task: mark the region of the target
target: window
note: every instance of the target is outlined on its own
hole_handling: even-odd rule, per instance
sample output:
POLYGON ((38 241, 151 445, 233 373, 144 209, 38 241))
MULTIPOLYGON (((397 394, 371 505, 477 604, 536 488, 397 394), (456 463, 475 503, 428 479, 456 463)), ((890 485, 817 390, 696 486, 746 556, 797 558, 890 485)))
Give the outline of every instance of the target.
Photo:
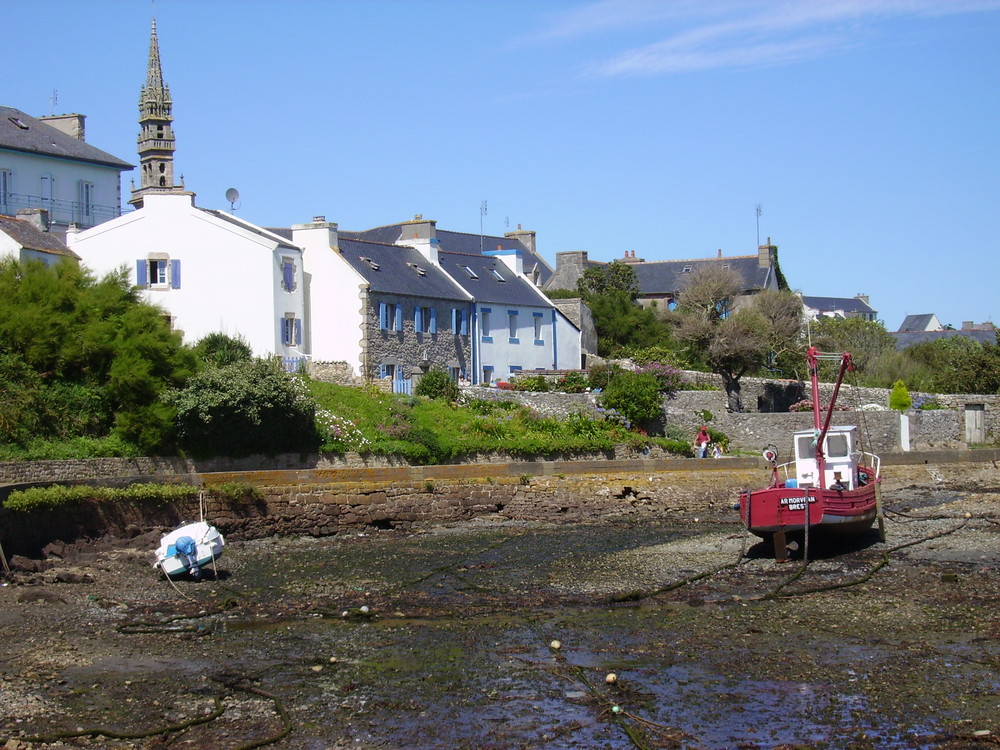
POLYGON ((522 371, 522 366, 516 365, 511 365, 509 368, 509 374, 513 375, 521 371, 522 371))
POLYGON ((171 259, 166 254, 158 253, 151 253, 147 258, 136 260, 136 286, 163 290, 181 288, 181 264, 179 259, 171 259))
POLYGON ((379 365, 379 377, 382 378, 396 379, 396 375, 397 369, 395 364, 384 363, 379 365))
POLYGON ((403 331, 403 309, 401 304, 395 304, 379 302, 379 326, 381 330, 387 330, 403 331))
POLYGON ((692 271, 692 267, 690 266, 684 266, 682 270, 682 273, 691 273, 692 271))
POLYGON ((361 260, 365 262, 374 270, 379 270, 380 265, 372 259, 367 257, 361 257, 361 260))
POLYGON ((296 290, 297 286, 296 279, 296 268, 293 257, 282 257, 281 262, 282 278, 281 285, 284 290, 288 292, 292 292, 296 290))
POLYGON ((518 311, 509 310, 507 313, 508 319, 508 325, 509 343, 514 344, 520 343, 517 336, 518 324, 518 311))
POLYGON ((461 267, 471 279, 479 279, 478 275, 468 266, 461 266, 461 267))
POLYGON ((281 320, 281 336, 282 344, 287 346, 300 345, 302 342, 302 337, 301 320, 294 317, 294 313, 287 313, 281 320))
POLYGON ((464 377, 459 367, 450 366, 448 369, 448 374, 450 379, 454 382, 458 382, 464 377))
POLYGON ((490 269, 492 275, 497 281, 505 283, 505 278, 495 269, 490 269))
POLYGON ((534 344, 543 346, 544 342, 542 338, 543 314, 542 313, 533 313, 534 335, 534 344))
POLYGON ((414 328, 417 333, 435 333, 436 331, 432 330, 433 316, 434 310, 431 308, 418 306, 414 308, 414 328))
POLYGON ((488 385, 492 384, 493 380, 494 369, 493 366, 483 366, 482 375, 482 385, 488 385))
POLYGON ((88 219, 93 216, 94 208, 93 197, 94 199, 94 187, 93 183, 86 181, 80 181, 79 186, 80 219, 88 219))
POLYGON ((481 337, 483 342, 492 343, 491 328, 491 309, 487 308, 483 308, 480 315, 481 337))
POLYGON ((9 215, 13 215, 12 200, 12 171, 8 169, 0 169, 0 213, 9 215))
POLYGON ((453 308, 451 312, 452 316, 452 333, 458 335, 467 335, 468 331, 468 325, 467 310, 457 308, 453 308))

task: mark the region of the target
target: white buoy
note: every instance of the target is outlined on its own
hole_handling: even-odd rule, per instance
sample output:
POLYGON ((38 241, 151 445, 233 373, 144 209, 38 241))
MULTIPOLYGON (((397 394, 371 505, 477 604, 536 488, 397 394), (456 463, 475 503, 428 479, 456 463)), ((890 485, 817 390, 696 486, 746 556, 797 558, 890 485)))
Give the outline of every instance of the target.
POLYGON ((561 647, 562 643, 558 640, 553 640, 550 644, 550 649, 558 651, 561 647))
POLYGON ((610 685, 616 683, 618 679, 616 673, 609 673, 605 678, 605 682, 610 685))

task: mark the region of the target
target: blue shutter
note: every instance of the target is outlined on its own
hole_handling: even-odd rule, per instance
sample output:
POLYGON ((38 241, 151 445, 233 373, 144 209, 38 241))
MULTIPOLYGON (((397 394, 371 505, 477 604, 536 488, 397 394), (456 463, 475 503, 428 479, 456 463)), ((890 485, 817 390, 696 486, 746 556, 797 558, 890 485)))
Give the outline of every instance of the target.
POLYGON ((180 289, 181 285, 180 259, 171 259, 171 287, 175 289, 180 289))
POLYGON ((415 332, 419 333, 423 332, 422 319, 422 308, 418 306, 415 306, 414 311, 414 328, 415 332))
POLYGON ((136 261, 136 286, 145 287, 148 285, 148 277, 147 273, 148 269, 147 260, 141 259, 136 261))
POLYGON ((437 333, 436 315, 436 308, 429 308, 430 317, 429 324, 429 331, 432 335, 437 333))
POLYGON ((381 379, 386 377, 386 365, 384 364, 380 364, 379 367, 379 378, 381 379))
POLYGON ((388 328, 388 322, 387 317, 388 311, 386 303, 380 301, 379 306, 379 313, 380 329, 384 330, 388 328))
POLYGON ((456 308, 451 308, 451 332, 457 334, 459 331, 459 310, 456 308))
POLYGON ((467 310, 462 309, 461 311, 461 335, 467 335, 468 331, 468 323, 467 310))
POLYGON ((294 334, 295 338, 294 345, 302 345, 302 319, 295 319, 294 324, 294 334))
POLYGON ((403 308, 402 304, 396 304, 395 327, 395 331, 403 331, 403 308))

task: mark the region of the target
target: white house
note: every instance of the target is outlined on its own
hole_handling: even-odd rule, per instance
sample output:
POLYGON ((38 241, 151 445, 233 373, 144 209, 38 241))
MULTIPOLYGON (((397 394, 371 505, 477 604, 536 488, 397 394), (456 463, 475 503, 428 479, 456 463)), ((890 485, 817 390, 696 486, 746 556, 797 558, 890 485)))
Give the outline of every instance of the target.
POLYGON ((212 332, 243 336, 257 356, 276 354, 289 359, 306 356, 305 301, 301 249, 278 235, 222 211, 195 207, 192 193, 147 194, 140 209, 85 231, 69 231, 66 242, 86 266, 101 274, 126 266, 134 284, 144 290, 145 299, 162 307, 169 316, 173 327, 182 332, 185 342, 192 343, 212 332))
POLYGON ((85 142, 85 116, 77 114, 34 118, 12 107, 0 107, 0 214, 15 215, 21 209, 46 209, 52 231, 59 235, 72 223, 86 228, 121 215, 121 171, 134 169, 132 165, 85 142))

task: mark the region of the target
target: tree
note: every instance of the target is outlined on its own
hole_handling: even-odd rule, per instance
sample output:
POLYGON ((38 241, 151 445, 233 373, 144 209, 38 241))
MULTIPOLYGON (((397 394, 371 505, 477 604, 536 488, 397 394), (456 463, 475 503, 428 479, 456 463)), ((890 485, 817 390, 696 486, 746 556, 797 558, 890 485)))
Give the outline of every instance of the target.
POLYGON ((112 425, 117 434, 148 452, 167 444, 172 432, 172 412, 159 398, 166 388, 180 386, 195 368, 193 353, 181 343, 180 334, 171 331, 161 309, 141 301, 123 269, 98 279, 75 263, 63 262, 50 267, 38 262, 21 263, 10 258, 0 262, 0 355, 9 355, 39 376, 34 404, 42 404, 53 419, 37 437, 103 436, 112 425))
POLYGON ((730 411, 739 412, 743 410, 740 379, 746 374, 756 370, 776 352, 788 350, 796 344, 801 316, 801 304, 793 304, 788 292, 765 292, 735 310, 735 301, 742 288, 742 279, 734 271, 713 264, 693 273, 679 296, 679 308, 672 316, 676 338, 688 347, 690 358, 722 377, 730 411))
POLYGON ((891 354, 895 349, 896 341, 880 321, 871 321, 856 317, 852 318, 829 318, 823 317, 811 323, 811 334, 813 343, 819 350, 835 352, 850 352, 852 356, 861 384, 877 385, 864 380, 866 372, 873 369, 879 357, 891 354))
POLYGON ((639 288, 638 279, 631 265, 616 261, 604 265, 588 267, 577 281, 577 289, 581 297, 588 302, 592 297, 599 296, 615 292, 625 292, 633 302, 638 296, 639 288))

